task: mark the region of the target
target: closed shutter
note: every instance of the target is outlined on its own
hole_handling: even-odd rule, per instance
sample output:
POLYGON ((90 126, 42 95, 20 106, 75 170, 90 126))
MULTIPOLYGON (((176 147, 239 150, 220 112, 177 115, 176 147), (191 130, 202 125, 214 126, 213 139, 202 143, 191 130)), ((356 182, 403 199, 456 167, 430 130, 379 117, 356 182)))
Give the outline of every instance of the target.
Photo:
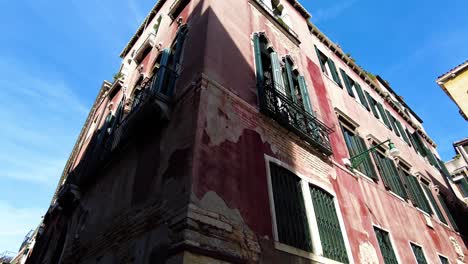
POLYGON ((412 135, 413 139, 414 142, 418 152, 423 156, 425 157, 427 155, 426 152, 425 147, 422 141, 422 140, 418 134, 416 130, 412 135))
POLYGON ((327 57, 314 45, 315 47, 315 51, 316 49, 317 56, 319 60, 321 69, 323 73, 325 73, 327 72, 326 67, 327 57))
POLYGON ((388 118, 393 129, 393 130, 397 136, 401 136, 400 135, 399 131, 396 125, 395 124, 396 119, 391 114, 388 110, 385 110, 387 114, 388 118))
POLYGON ((376 162, 378 170, 379 170, 381 177, 383 183, 386 188, 390 188, 390 180, 388 176, 389 175, 387 165, 385 162, 383 157, 378 152, 374 151, 373 153, 374 161, 376 162))
POLYGON ((372 112, 376 118, 380 118, 376 108, 376 102, 366 90, 365 93, 365 94, 367 98, 369 104, 372 111, 372 112))
POLYGON ((261 51, 260 38, 258 34, 256 34, 253 36, 254 48, 255 57, 256 73, 257 83, 257 87, 261 87, 262 90, 263 88, 264 77, 263 74, 263 68, 261 56, 261 51))
POLYGON ((297 103, 297 98, 294 84, 293 80, 292 69, 291 65, 287 59, 286 60, 285 65, 286 69, 286 73, 287 77, 286 82, 288 83, 287 87, 288 86, 290 90, 289 93, 294 103, 297 103))
POLYGON ((430 189, 427 185, 423 184, 423 188, 427 196, 428 197, 433 209, 434 209, 440 221, 446 224, 447 224, 447 222, 440 209, 430 189))
POLYGON ((411 247, 415 257, 417 261, 417 264, 427 264, 427 261, 424 255, 423 251, 421 247, 416 245, 412 243, 411 242, 411 247))
POLYGON ((427 200, 424 195, 423 191, 417 178, 413 176, 409 176, 408 178, 408 182, 413 193, 416 199, 416 203, 415 205, 423 211, 429 214, 432 214, 432 211, 429 205, 427 200))
POLYGON ((444 162, 437 158, 437 161, 439 165, 439 167, 442 173, 445 177, 450 178, 451 176, 450 172, 449 172, 444 163, 444 162))
POLYGON ((395 122, 399 130, 401 135, 406 143, 411 146, 410 140, 409 139, 407 135, 406 134, 405 130, 403 128, 402 124, 399 122, 401 121, 395 120, 395 122))
POLYGON ((410 177, 413 177, 400 168, 398 168, 399 173, 406 190, 408 197, 412 202, 414 206, 417 206, 417 198, 415 193, 411 185, 409 176, 410 177))
POLYGON ((402 182, 398 172, 395 165, 393 161, 388 158, 385 158, 389 171, 391 179, 392 185, 391 187, 392 191, 401 197, 408 200, 408 196, 402 182))
POLYGON ((384 264, 398 264, 398 260, 397 259, 392 245, 388 233, 378 228, 374 227, 374 229, 381 252, 384 260, 384 264))
POLYGON ((377 107, 379 111, 385 125, 391 130, 392 130, 392 126, 390 124, 389 118, 391 117, 387 117, 386 111, 384 109, 381 103, 377 102, 377 107))
POLYGON ((351 97, 355 97, 354 93, 352 89, 352 85, 353 85, 350 79, 343 69, 340 69, 341 74, 343 79, 348 93, 351 97))
MULTIPOLYGON (((378 180, 378 178, 369 153, 366 153, 364 158, 364 162, 361 164, 362 170, 361 169, 359 170, 367 176, 375 180, 378 180)), ((364 153, 367 149, 364 139, 358 136, 354 136, 354 138, 359 149, 359 153, 364 153)))
POLYGON ((343 263, 349 263, 345 245, 335 206, 334 197, 317 187, 309 185, 312 200, 320 237, 324 257, 343 263))
POLYGON ((274 203, 275 205, 276 224, 278 233, 279 242, 307 251, 312 252, 312 247, 310 234, 303 196, 300 178, 288 170, 281 167, 273 163, 270 163, 274 203))
POLYGON ((286 94, 283 77, 281 69, 280 62, 278 56, 276 52, 271 52, 270 57, 272 65, 273 77, 274 85, 275 89, 276 89, 285 95, 287 95, 286 94))
POLYGON ((468 180, 465 178, 462 179, 455 183, 459 186, 459 187, 462 192, 462 193, 464 197, 468 197, 468 180))
POLYGON ((163 86, 165 82, 166 74, 167 70, 166 67, 167 67, 171 51, 169 48, 167 48, 162 51, 160 66, 160 67, 157 74, 157 80, 155 83, 155 91, 159 93, 164 91, 165 90, 163 86))
POLYGON ((451 223, 454 230, 457 231, 458 231, 458 227, 450 211, 445 202, 444 198, 440 195, 438 195, 438 198, 440 203, 451 223))
POLYGON ((156 35, 157 35, 161 24, 162 19, 162 15, 161 14, 158 18, 158 19, 154 26, 155 34, 156 35))
POLYGON ((411 143, 410 145, 414 147, 412 148, 415 148, 416 152, 417 151, 414 141, 411 134, 407 128, 405 128, 405 132, 408 138, 411 143))
POLYGON ((359 99, 362 105, 369 111, 370 111, 370 108, 368 103, 362 90, 361 86, 357 83, 355 83, 355 87, 358 94, 359 99))
POLYGON ((306 84, 306 82, 304 76, 299 76, 298 80, 301 94, 302 102, 305 110, 311 114, 315 115, 314 114, 310 100, 308 92, 308 88, 306 84))
POLYGON ((327 59, 328 63, 332 76, 333 79, 342 89, 343 85, 340 78, 338 73, 334 61, 329 58, 327 59))
POLYGON ((425 147, 426 152, 428 160, 429 160, 430 164, 436 167, 437 168, 439 168, 438 163, 435 156, 431 151, 431 150, 428 149, 430 148, 425 147))

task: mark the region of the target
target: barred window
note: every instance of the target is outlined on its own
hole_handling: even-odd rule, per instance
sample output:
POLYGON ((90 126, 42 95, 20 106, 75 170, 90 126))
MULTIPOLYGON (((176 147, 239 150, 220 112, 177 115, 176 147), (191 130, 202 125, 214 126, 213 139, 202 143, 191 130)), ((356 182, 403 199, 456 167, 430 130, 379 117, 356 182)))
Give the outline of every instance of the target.
POLYGON ((385 264, 398 264, 398 261, 394 250, 392 244, 390 240, 389 233, 383 230, 376 227, 374 227, 374 229, 377 239, 385 264))

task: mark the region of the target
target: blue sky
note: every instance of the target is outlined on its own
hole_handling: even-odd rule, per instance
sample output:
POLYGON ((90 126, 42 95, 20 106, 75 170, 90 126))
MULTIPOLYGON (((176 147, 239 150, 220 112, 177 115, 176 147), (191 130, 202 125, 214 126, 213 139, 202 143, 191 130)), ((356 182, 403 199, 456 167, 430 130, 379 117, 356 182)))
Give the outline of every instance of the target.
MULTIPOLYGON (((71 0, 66 1, 32 0, 0 1, 0 30, 2 37, 0 44, 0 115, 3 125, 0 131, 0 216, 0 251, 17 251, 24 235, 38 224, 49 204, 59 177, 96 94, 103 80, 110 79, 119 67, 120 61, 118 55, 156 1, 154 0, 71 0)), ((468 58, 468 23, 466 13, 468 3, 463 0, 454 0, 448 5, 436 0, 423 1, 385 1, 356 0, 318 1, 302 0, 303 4, 313 15, 313 21, 334 41, 340 44, 345 51, 351 53, 358 63, 366 69, 387 79, 392 86, 423 119, 427 131, 439 145, 439 151, 444 159, 453 157, 451 142, 468 136, 468 124, 459 115, 456 107, 435 83, 436 77, 468 58)))

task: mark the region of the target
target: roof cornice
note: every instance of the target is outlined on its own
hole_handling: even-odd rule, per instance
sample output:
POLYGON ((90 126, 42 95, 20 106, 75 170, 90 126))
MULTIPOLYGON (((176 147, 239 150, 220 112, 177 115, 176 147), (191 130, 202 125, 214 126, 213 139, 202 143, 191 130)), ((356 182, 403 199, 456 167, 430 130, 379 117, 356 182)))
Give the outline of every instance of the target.
POLYGON ((311 22, 307 21, 311 33, 314 35, 337 56, 345 62, 347 66, 355 72, 358 76, 381 96, 383 97, 385 101, 409 123, 413 129, 419 133, 423 138, 435 148, 437 146, 435 142, 423 131, 421 126, 413 121, 401 108, 394 100, 392 100, 389 94, 378 86, 375 81, 368 77, 367 73, 359 66, 349 57, 344 53, 342 49, 338 46, 326 36, 311 22))

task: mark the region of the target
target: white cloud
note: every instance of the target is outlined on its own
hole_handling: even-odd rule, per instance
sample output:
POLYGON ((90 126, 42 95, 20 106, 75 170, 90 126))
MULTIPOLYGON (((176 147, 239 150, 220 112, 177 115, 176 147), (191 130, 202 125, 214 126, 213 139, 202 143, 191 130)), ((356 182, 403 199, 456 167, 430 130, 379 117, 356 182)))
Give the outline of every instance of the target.
POLYGON ((335 2, 332 6, 325 8, 319 9, 315 11, 313 16, 311 20, 315 23, 321 22, 333 19, 337 17, 343 13, 347 9, 354 5, 358 0, 344 0, 346 1, 335 2))
POLYGON ((0 217, 0 252, 5 251, 17 252, 25 236, 31 229, 35 229, 40 222, 41 221, 41 217, 44 213, 44 209, 36 208, 15 208, 6 202, 4 201, 0 201, 0 212, 2 212, 2 217, 0 217))

